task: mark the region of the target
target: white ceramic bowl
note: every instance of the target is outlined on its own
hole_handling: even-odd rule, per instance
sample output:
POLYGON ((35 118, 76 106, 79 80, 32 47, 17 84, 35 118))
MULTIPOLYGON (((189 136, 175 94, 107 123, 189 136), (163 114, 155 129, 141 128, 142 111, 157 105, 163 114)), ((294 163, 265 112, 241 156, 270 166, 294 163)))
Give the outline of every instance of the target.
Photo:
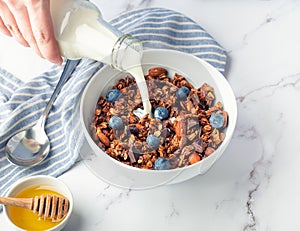
POLYGON ((229 122, 226 131, 226 138, 213 154, 197 163, 186 167, 161 171, 140 169, 126 165, 114 159, 102 151, 92 139, 91 129, 91 125, 97 102, 100 95, 105 95, 105 93, 120 77, 124 77, 124 72, 123 74, 107 66, 103 68, 91 78, 84 91, 82 97, 80 104, 80 118, 85 136, 90 147, 94 155, 85 156, 89 152, 84 152, 83 155, 85 162, 89 167, 98 177, 111 184, 122 188, 139 189, 147 189, 162 185, 177 183, 187 180, 200 174, 204 174, 224 152, 232 137, 236 125, 237 115, 237 107, 235 97, 230 86, 222 74, 208 63, 192 55, 176 51, 159 49, 160 50, 146 50, 143 56, 142 63, 144 73, 147 73, 149 68, 160 66, 167 69, 171 78, 176 72, 186 77, 195 87, 199 87, 205 82, 212 86, 215 91, 216 101, 221 101, 229 116, 229 122))
MULTIPOLYGON (((49 176, 41 175, 36 176, 26 177, 19 180, 12 185, 6 195, 8 197, 12 197, 16 196, 19 192, 27 188, 32 186, 41 185, 50 186, 51 190, 55 191, 60 194, 68 198, 70 204, 69 205, 69 210, 67 216, 59 224, 52 228, 47 230, 48 231, 59 231, 63 229, 68 222, 72 213, 73 207, 73 197, 71 192, 69 189, 63 182, 56 178, 49 176)), ((10 213, 10 207, 8 206, 4 206, 4 215, 11 226, 13 230, 21 231, 25 231, 25 230, 17 226, 11 221, 9 213, 10 213)))

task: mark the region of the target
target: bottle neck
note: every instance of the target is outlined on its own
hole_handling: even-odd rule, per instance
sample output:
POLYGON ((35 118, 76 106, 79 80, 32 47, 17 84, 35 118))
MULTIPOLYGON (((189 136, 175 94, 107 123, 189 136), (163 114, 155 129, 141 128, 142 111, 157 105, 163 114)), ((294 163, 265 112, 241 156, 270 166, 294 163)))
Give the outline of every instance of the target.
POLYGON ((143 51, 143 47, 141 42, 136 38, 129 34, 124 34, 119 37, 114 46, 112 50, 111 57, 111 64, 113 68, 123 71, 125 71, 135 66, 137 66, 141 64, 141 60, 143 51))

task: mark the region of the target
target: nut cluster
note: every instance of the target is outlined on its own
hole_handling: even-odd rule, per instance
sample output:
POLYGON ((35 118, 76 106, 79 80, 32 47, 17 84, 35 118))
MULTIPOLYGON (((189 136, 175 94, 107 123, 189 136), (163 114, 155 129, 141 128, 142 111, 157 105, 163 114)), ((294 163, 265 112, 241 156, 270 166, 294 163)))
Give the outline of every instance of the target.
POLYGON ((212 154, 225 138, 225 134, 224 130, 227 126, 228 122, 228 116, 227 112, 223 110, 223 106, 221 102, 214 103, 215 100, 214 89, 206 83, 202 84, 198 89, 191 85, 185 77, 179 74, 175 73, 173 78, 169 77, 167 70, 161 67, 157 67, 149 70, 145 77, 149 93, 149 96, 153 111, 158 107, 162 107, 167 109, 169 113, 169 118, 161 120, 150 117, 148 114, 140 118, 136 115, 135 110, 143 108, 141 97, 134 78, 127 76, 118 80, 111 89, 117 89, 123 94, 114 102, 108 102, 104 95, 99 98, 92 125, 93 138, 100 148, 113 158, 125 164, 136 167, 146 169, 154 169, 155 161, 159 158, 164 158, 169 161, 170 169, 187 166, 199 162, 204 158, 212 154), (110 126, 109 122, 112 116, 116 116, 121 118, 124 126, 119 129, 114 129, 110 126), (212 126, 209 120, 212 114, 219 114, 218 117, 222 119, 222 126, 217 128, 212 126), (154 147, 148 144, 146 140, 149 135, 153 135, 159 138, 159 143, 158 147, 154 147), (184 86, 189 89, 187 97, 179 100, 175 93, 184 86))

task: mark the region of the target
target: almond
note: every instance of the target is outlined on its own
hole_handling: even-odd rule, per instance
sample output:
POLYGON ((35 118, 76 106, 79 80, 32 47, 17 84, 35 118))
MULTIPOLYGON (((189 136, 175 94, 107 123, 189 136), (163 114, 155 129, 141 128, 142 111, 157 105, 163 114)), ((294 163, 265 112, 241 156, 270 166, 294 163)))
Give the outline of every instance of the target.
POLYGON ((98 137, 103 144, 108 147, 110 146, 110 142, 108 138, 105 134, 100 131, 98 131, 97 134, 98 137))

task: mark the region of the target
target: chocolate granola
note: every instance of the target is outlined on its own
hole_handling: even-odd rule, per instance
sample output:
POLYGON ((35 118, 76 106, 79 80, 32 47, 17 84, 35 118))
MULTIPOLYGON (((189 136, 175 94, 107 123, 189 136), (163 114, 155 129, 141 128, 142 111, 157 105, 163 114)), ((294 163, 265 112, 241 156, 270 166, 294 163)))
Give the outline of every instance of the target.
POLYGON ((165 169, 172 169, 187 166, 198 162, 212 154, 215 151, 225 138, 225 129, 228 123, 228 116, 227 112, 223 110, 223 106, 221 102, 215 102, 214 89, 205 82, 199 88, 195 88, 185 77, 179 74, 175 73, 173 78, 169 77, 167 70, 161 67, 157 67, 149 70, 145 77, 148 88, 150 101, 154 112, 157 108, 162 108, 169 116, 164 119, 158 119, 148 115, 138 116, 137 110, 143 108, 141 97, 134 78, 128 76, 119 79, 112 88, 121 95, 115 95, 115 101, 110 100, 105 96, 101 96, 98 101, 93 120, 93 128, 94 140, 103 151, 113 158, 123 163, 134 167, 146 169, 162 169, 161 166, 165 169), (116 122, 112 123, 113 118, 116 122))

